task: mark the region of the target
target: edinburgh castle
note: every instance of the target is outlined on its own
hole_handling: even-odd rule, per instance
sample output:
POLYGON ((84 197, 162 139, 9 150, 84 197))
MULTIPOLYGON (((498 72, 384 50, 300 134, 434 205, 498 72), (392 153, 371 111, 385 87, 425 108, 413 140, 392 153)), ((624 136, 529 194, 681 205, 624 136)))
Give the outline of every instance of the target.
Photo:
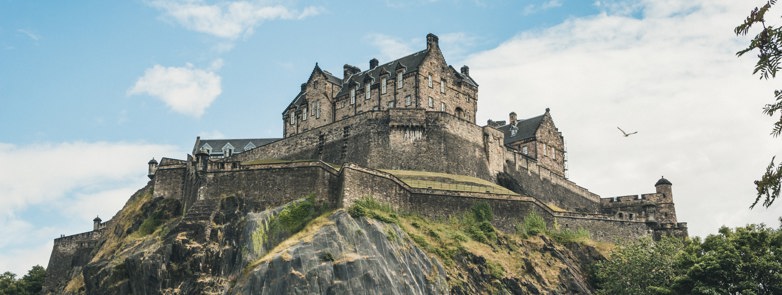
MULTIPOLYGON (((545 109, 537 116, 523 120, 513 113, 502 120, 490 120, 483 127, 476 122, 477 109, 479 98, 479 77, 471 77, 468 66, 455 67, 448 65, 439 47, 437 35, 428 34, 425 49, 383 64, 376 59, 370 60, 366 70, 346 64, 340 78, 316 65, 281 115, 283 138, 211 139, 197 138, 191 153, 184 159, 165 158, 148 162, 148 174, 154 197, 181 200, 183 226, 191 226, 209 237, 211 219, 221 198, 236 196, 252 201, 255 208, 271 208, 311 195, 333 208, 345 208, 362 198, 373 198, 398 210, 435 218, 445 218, 467 210, 479 203, 489 204, 494 214, 494 227, 510 233, 531 212, 537 213, 549 224, 565 228, 588 230, 593 239, 607 241, 644 236, 658 238, 663 235, 687 236, 687 225, 677 221, 671 182, 662 177, 654 185, 654 191, 645 194, 602 198, 568 179, 563 133, 555 125, 551 109, 545 109)), ((45 289, 54 290, 63 286, 55 279, 88 263, 91 249, 100 242, 107 223, 96 218, 92 232, 56 238, 49 264, 45 289)))

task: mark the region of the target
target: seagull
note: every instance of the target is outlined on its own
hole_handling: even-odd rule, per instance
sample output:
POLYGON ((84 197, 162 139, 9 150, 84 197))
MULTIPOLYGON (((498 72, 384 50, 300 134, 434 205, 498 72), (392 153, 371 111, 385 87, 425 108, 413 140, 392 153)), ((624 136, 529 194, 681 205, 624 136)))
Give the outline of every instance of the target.
POLYGON ((618 129, 622 132, 625 137, 627 137, 634 134, 638 133, 638 131, 633 132, 629 133, 626 132, 619 127, 616 128, 618 129))

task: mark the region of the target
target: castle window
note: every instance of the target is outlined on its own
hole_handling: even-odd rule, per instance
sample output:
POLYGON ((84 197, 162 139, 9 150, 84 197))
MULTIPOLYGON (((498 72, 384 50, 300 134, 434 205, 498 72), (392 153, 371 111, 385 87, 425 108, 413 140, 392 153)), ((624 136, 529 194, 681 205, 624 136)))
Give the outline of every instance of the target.
POLYGON ((387 90, 387 80, 386 78, 382 78, 381 81, 381 85, 380 83, 381 89, 381 94, 386 94, 387 90))
POLYGON ((289 114, 290 120, 290 125, 294 125, 295 123, 295 115, 293 111, 292 110, 289 114))
POLYGON ((307 113, 308 108, 305 106, 302 111, 302 121, 306 121, 308 116, 308 111, 307 113))
POLYGON ((428 79, 427 82, 429 88, 432 88, 433 87, 433 83, 431 74, 428 74, 427 79, 428 79))
POLYGON ((403 86, 403 74, 401 71, 397 73, 396 82, 397 89, 401 89, 403 86))
POLYGON ((406 106, 410 106, 412 103, 410 94, 409 96, 408 94, 405 98, 405 104, 406 106))
POLYGON ((235 148, 230 143, 226 143, 222 148, 222 150, 224 157, 228 157, 232 156, 235 148))
POLYGON ((446 85, 445 79, 441 79, 440 88, 440 92, 444 94, 445 93, 445 89, 446 85))
POLYGON ((321 105, 319 99, 315 104, 315 116, 316 118, 320 118, 321 112, 321 105))
POLYGON ((557 151, 556 153, 556 151, 552 146, 551 155, 554 160, 556 160, 557 151))
POLYGON ((370 83, 366 83, 365 86, 365 99, 368 100, 371 98, 371 85, 370 83))
POLYGON ((446 104, 443 102, 441 102, 440 106, 440 110, 441 112, 445 112, 446 110, 446 104))
POLYGON ((528 148, 527 146, 523 146, 522 149, 522 154, 527 155, 528 155, 528 148))
POLYGON ((354 88, 355 89, 351 89, 350 94, 350 105, 355 104, 356 94, 356 89, 354 88))
POLYGON ((431 108, 435 107, 434 106, 434 100, 431 96, 429 97, 428 98, 428 106, 431 108))
POLYGON ((395 106, 394 101, 388 101, 388 104, 387 105, 389 109, 392 108, 396 107, 395 106))
POLYGON ((547 146, 544 142, 543 145, 543 155, 546 156, 548 155, 548 151, 547 146))

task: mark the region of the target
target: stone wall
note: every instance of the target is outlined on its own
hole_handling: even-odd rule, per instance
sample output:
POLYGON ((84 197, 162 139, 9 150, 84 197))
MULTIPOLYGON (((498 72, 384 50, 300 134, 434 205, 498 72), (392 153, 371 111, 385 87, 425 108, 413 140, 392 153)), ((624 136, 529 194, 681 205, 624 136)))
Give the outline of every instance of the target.
POLYGON ((184 195, 186 180, 185 176, 187 172, 187 163, 188 162, 163 158, 153 178, 155 188, 154 195, 156 197, 183 199, 184 195))
POLYGON ((232 196, 240 197, 249 200, 255 201, 259 209, 275 207, 314 193, 317 198, 336 207, 336 200, 333 188, 337 178, 337 172, 325 164, 318 162, 303 162, 301 163, 271 164, 243 166, 239 169, 213 170, 206 173, 204 185, 202 189, 204 198, 222 198, 232 196))
POLYGON ((94 250, 98 242, 103 236, 103 230, 92 231, 58 238, 54 239, 54 244, 46 271, 46 276, 41 294, 54 294, 65 288, 67 283, 74 275, 79 273, 84 265, 85 265, 92 259, 94 250))
POLYGON ((566 210, 589 213, 596 213, 600 212, 600 196, 590 192, 586 189, 539 165, 533 160, 513 150, 508 149, 506 155, 505 179, 500 180, 500 184, 518 193, 533 196, 546 203, 550 203, 566 210))
POLYGON ((301 160, 321 160, 335 164, 354 163, 373 168, 384 169, 398 169, 432 171, 466 175, 494 181, 496 176, 488 168, 487 148, 500 149, 501 141, 492 142, 490 147, 484 144, 484 130, 468 121, 459 119, 443 112, 428 112, 423 109, 393 109, 385 111, 371 111, 281 140, 234 156, 224 161, 248 161, 270 159, 301 160))

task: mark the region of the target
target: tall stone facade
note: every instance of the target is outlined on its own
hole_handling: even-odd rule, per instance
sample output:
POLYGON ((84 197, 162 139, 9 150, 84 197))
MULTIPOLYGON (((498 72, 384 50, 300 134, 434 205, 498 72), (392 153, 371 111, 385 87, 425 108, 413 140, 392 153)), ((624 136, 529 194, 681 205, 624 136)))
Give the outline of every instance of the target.
POLYGON ((426 49, 381 65, 377 59, 370 60, 368 70, 362 71, 356 66, 344 65, 343 78, 338 78, 316 65, 307 81, 301 85, 301 90, 283 112, 284 136, 288 137, 332 123, 338 122, 366 112, 387 110, 397 108, 415 108, 446 113, 475 124, 477 105, 478 84, 469 76, 469 67, 463 66, 459 72, 447 64, 439 46, 438 36, 428 34, 426 49))

